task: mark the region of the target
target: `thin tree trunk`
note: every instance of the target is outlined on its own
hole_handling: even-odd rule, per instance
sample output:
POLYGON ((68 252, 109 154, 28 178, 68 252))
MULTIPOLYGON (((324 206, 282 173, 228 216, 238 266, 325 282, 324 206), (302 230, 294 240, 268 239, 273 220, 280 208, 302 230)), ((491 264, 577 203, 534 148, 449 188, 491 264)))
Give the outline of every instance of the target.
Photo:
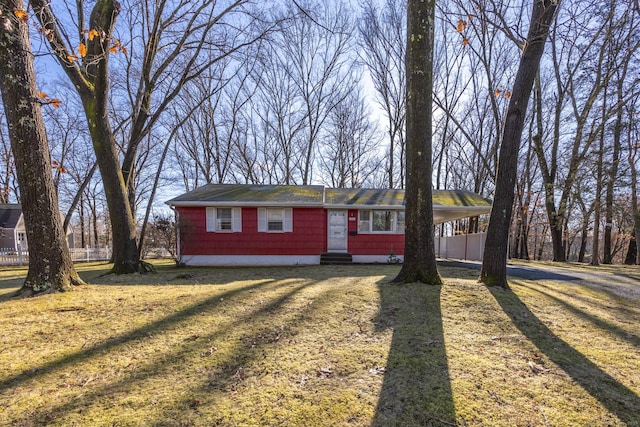
POLYGON ((30 253, 28 274, 18 294, 27 296, 52 291, 67 291, 83 283, 75 271, 68 248, 60 216, 57 197, 51 172, 51 160, 37 87, 29 36, 28 20, 20 19, 14 11, 26 11, 22 0, 0 0, 0 53, 0 86, 20 190, 20 195, 30 253))
MULTIPOLYGON (((602 206, 601 205, 603 170, 605 130, 603 127, 600 135, 599 142, 599 146, 596 170, 596 186, 594 206, 594 222, 593 233, 592 256, 591 265, 595 266, 599 266, 600 240, 600 227, 602 206)), ((604 124, 606 112, 607 91, 605 91, 604 93, 602 109, 602 118, 604 124)))
POLYGON ((85 248, 86 246, 86 239, 85 241, 86 231, 85 219, 84 210, 84 203, 81 196, 80 205, 80 210, 79 214, 80 218, 81 238, 81 248, 85 248))
MULTIPOLYGON (((69 209, 64 219, 63 223, 63 227, 66 233, 69 226, 74 212, 80 202, 81 207, 83 193, 93 176, 97 167, 97 163, 95 161, 90 170, 78 189, 69 209)), ((82 206, 81 209, 82 212, 82 206)))
POLYGON ((588 223, 584 223, 581 232, 581 242, 577 261, 580 263, 584 263, 584 258, 586 251, 587 244, 588 230, 588 223))
POLYGON ((614 186, 617 178, 620 159, 622 131, 623 126, 624 78, 626 75, 626 66, 623 66, 622 75, 617 82, 617 100, 616 109, 617 107, 616 120, 614 126, 612 159, 607 181, 605 201, 605 222, 604 243, 603 247, 604 251, 603 264, 611 264, 613 259, 612 238, 614 190, 614 186))
POLYGON ((559 2, 552 0, 535 0, 533 7, 530 26, 515 80, 503 130, 502 143, 500 150, 494 201, 489 223, 480 277, 480 281, 488 286, 500 286, 508 289, 506 274, 509 229, 513 207, 515 182, 517 171, 518 154, 529 100, 547 39, 550 25, 555 15, 559 2))
POLYGON ((634 236, 640 236, 640 214, 638 206, 637 177, 636 161, 637 157, 637 152, 640 145, 639 135, 637 122, 632 119, 636 114, 635 110, 632 106, 628 111, 628 116, 631 120, 627 129, 628 158, 627 158, 630 170, 631 188, 631 205, 634 221, 634 228, 633 233, 636 244, 635 264, 640 264, 640 250, 637 249, 637 238, 634 236))
POLYGON ((629 241, 627 253, 625 259, 624 264, 628 265, 632 265, 636 263, 636 259, 638 251, 637 244, 635 236, 635 231, 633 231, 631 237, 629 241))

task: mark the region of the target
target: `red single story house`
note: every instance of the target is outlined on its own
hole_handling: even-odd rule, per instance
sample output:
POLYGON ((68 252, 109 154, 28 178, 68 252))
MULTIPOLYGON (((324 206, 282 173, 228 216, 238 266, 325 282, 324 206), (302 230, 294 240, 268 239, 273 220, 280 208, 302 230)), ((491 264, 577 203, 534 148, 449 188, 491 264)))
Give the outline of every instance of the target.
MULTIPOLYGON (((302 186, 234 184, 208 184, 166 202, 175 209, 178 228, 178 261, 186 265, 278 265, 319 264, 322 257, 341 254, 354 262, 389 262, 390 256, 402 259, 404 248, 404 190, 364 189, 334 189, 316 185, 302 186)), ((476 194, 464 191, 446 191, 436 190, 433 195, 435 224, 490 213, 491 202, 476 194)))

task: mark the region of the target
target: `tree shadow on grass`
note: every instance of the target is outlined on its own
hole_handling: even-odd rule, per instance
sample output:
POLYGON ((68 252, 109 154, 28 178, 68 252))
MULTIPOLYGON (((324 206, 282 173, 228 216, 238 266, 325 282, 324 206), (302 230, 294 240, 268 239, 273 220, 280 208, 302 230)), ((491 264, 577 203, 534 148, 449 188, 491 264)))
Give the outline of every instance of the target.
POLYGON ((631 390, 601 369, 597 365, 557 336, 539 319, 530 310, 513 291, 491 286, 490 291, 503 310, 510 318, 515 326, 544 354, 561 369, 612 413, 629 426, 640 426, 640 398, 631 390))
POLYGON ((213 310, 226 298, 230 298, 268 285, 274 281, 269 280, 257 283, 241 288, 216 295, 148 325, 133 330, 127 333, 109 339, 92 347, 75 352, 37 367, 4 379, 0 383, 0 392, 23 382, 34 379, 67 366, 82 362, 82 361, 121 346, 127 343, 159 333, 182 321, 187 318, 197 315, 206 310, 213 310))
MULTIPOLYGON (((285 329, 272 330, 269 326, 260 327, 261 322, 267 323, 290 300, 304 289, 314 285, 315 281, 306 280, 297 283, 281 286, 283 292, 254 311, 249 311, 227 324, 215 329, 208 335, 185 340, 182 346, 173 348, 139 364, 136 369, 121 375, 116 379, 84 392, 81 399, 70 399, 58 405, 42 407, 32 412, 27 418, 34 423, 49 422, 83 410, 83 406, 92 401, 101 399, 105 396, 126 393, 134 384, 162 377, 165 372, 185 363, 196 354, 200 353, 200 357, 204 357, 202 351, 209 347, 211 342, 222 340, 243 322, 257 325, 253 334, 242 337, 238 347, 225 362, 221 362, 219 382, 225 385, 233 383, 235 379, 234 373, 239 374, 250 361, 262 354, 261 345, 276 340, 275 334, 287 333, 285 329)), ((242 299, 242 295, 278 283, 273 280, 266 280, 261 282, 215 296, 147 326, 87 350, 76 353, 35 370, 24 373, 0 383, 0 390, 44 374, 56 371, 72 364, 76 365, 95 355, 112 350, 138 338, 162 333, 186 319, 217 310, 221 301, 235 297, 242 299)), ((194 410, 193 395, 189 394, 172 402, 165 416, 155 420, 147 419, 144 425, 193 425, 187 421, 187 423, 168 421, 183 418, 187 420, 194 410)))
POLYGON ((391 329, 393 333, 383 382, 372 426, 446 426, 457 425, 455 421, 455 412, 445 347, 440 299, 441 287, 415 283, 400 285, 381 281, 379 288, 381 299, 381 306, 379 314, 375 320, 378 330, 391 329))
MULTIPOLYGON (((593 324, 597 327, 616 335, 621 339, 626 341, 633 345, 640 347, 640 338, 610 321, 601 318, 589 313, 566 301, 550 293, 552 287, 541 284, 536 284, 536 286, 525 284, 521 285, 538 293, 560 305, 577 316, 593 324)), ((553 290, 569 298, 573 298, 580 301, 582 299, 576 296, 559 291, 553 290)), ((594 304, 592 301, 582 301, 583 303, 594 304)), ((616 307, 615 310, 621 310, 621 307, 616 307)), ((630 315, 633 313, 627 313, 630 315)))

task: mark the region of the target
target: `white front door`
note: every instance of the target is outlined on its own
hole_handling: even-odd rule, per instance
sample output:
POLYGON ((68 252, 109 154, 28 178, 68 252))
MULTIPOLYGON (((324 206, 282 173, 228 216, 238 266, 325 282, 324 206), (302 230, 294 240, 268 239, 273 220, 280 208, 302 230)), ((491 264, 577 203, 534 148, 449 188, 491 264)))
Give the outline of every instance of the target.
POLYGON ((347 252, 347 210, 328 210, 328 245, 327 250, 330 252, 347 252))

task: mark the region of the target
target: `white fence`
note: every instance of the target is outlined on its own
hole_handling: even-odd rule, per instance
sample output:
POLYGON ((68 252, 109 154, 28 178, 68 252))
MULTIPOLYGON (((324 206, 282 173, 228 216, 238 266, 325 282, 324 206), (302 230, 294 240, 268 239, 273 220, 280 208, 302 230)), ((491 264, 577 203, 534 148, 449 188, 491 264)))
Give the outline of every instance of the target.
POLYGON ((449 258, 465 260, 474 260, 481 261, 483 257, 484 247, 486 239, 486 233, 469 234, 443 237, 436 236, 435 243, 436 255, 440 258, 449 258))
MULTIPOLYGON (((109 248, 75 248, 70 250, 71 255, 73 262, 92 261, 104 261, 109 260, 111 254, 109 248)), ((27 265, 29 261, 29 254, 28 250, 22 250, 18 251, 11 249, 0 249, 0 265, 27 265)))

